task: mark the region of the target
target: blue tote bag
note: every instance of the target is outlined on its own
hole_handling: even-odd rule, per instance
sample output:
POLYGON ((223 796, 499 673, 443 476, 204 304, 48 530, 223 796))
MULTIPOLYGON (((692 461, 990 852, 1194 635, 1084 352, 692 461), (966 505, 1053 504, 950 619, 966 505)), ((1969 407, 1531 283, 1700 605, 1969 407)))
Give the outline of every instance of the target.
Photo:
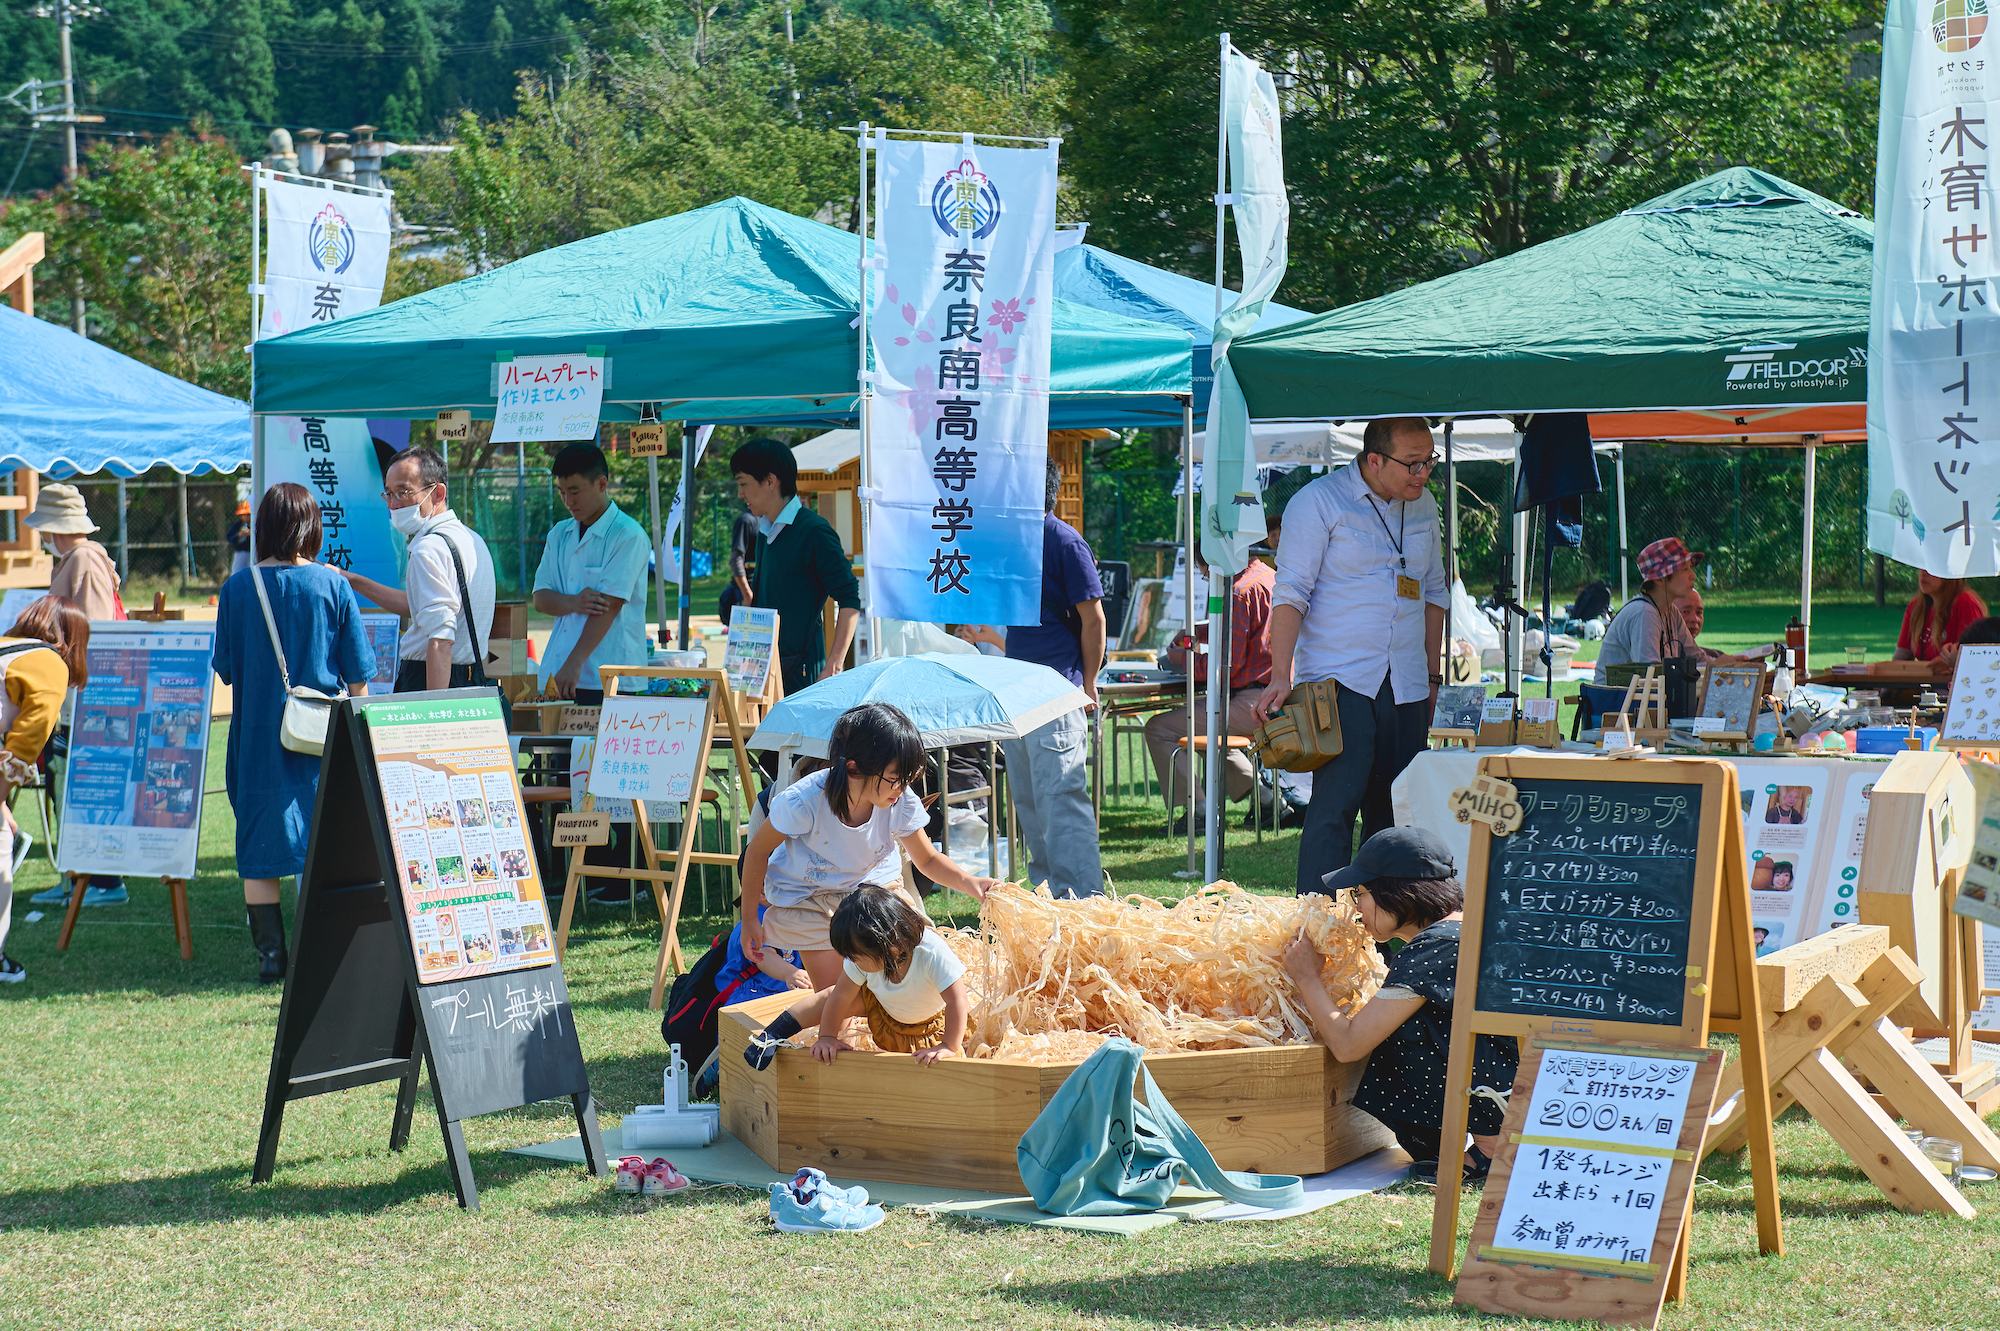
POLYGON ((1273 1210, 1302 1202, 1302 1181, 1296 1176, 1243 1174, 1222 1170, 1198 1136, 1175 1111, 1144 1066, 1142 1050, 1126 1038, 1114 1037, 1101 1046, 1069 1077, 1020 1140, 1016 1153, 1019 1172, 1039 1210, 1057 1215, 1103 1216, 1156 1210, 1165 1205, 1182 1181, 1244 1205, 1273 1210), (1144 1084, 1145 1103, 1134 1098, 1135 1082, 1144 1084))

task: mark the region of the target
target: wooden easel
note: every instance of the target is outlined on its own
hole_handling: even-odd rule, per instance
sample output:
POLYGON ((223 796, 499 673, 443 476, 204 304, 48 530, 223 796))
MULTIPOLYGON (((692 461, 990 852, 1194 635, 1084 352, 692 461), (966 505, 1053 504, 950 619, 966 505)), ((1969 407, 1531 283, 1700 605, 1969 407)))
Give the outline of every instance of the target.
MULTIPOLYGON (((172 921, 182 960, 193 960, 192 937, 186 879, 169 877, 158 880, 168 888, 172 921)), ((75 873, 65 873, 64 877, 70 884, 69 898, 57 942, 58 951, 68 950, 79 917, 87 876, 75 873)))
MULTIPOLYGON (((1740 1038, 1746 1137, 1750 1148, 1760 1253, 1779 1254, 1783 1249, 1766 1060, 1763 1010, 1755 971, 1747 869, 1736 770, 1718 759, 1676 759, 1634 763, 1609 760, 1491 757, 1481 761, 1480 774, 1520 784, 1522 803, 1559 791, 1586 799, 1619 800, 1621 788, 1683 786, 1689 799, 1699 796, 1691 899, 1687 907, 1686 963, 1677 1024, 1607 1019, 1583 1012, 1539 1015, 1481 1008, 1482 955, 1489 913, 1513 908, 1489 903, 1489 879, 1505 843, 1482 826, 1472 831, 1441 1141, 1452 1154, 1466 1138, 1474 1036, 1481 1034, 1609 1043, 1630 1041, 1706 1052, 1713 1030, 1734 1031, 1740 1038)), ((1448 1279, 1456 1272, 1460 1189, 1452 1184, 1449 1164, 1442 1169, 1435 1204, 1429 1266, 1448 1279)), ((1569 1290, 1595 1299, 1600 1285, 1617 1278, 1570 1271, 1539 1271, 1480 1261, 1475 1254, 1467 1263, 1468 1279, 1476 1272, 1502 1280, 1537 1279, 1555 1296, 1569 1290)), ((1690 1235, 1684 1227, 1663 1296, 1678 1301, 1683 1296, 1690 1235)), ((1533 808, 1516 837, 1536 831, 1533 808)), ((1658 798, 1634 789, 1636 799, 1658 798)))
MULTIPOLYGON (((735 854, 697 851, 694 847, 699 822, 702 785, 707 776, 709 743, 705 743, 695 781, 690 788, 680 841, 670 869, 663 869, 643 799, 632 800, 634 828, 648 862, 645 869, 620 869, 613 876, 650 882, 662 923, 662 937, 649 1004, 654 1011, 660 1008, 670 968, 677 971, 685 966, 676 933, 689 864, 736 865, 735 854)), ((620 677, 700 680, 708 684, 702 732, 710 743, 726 736, 733 750, 742 789, 748 799, 754 784, 736 697, 720 669, 607 666, 598 667, 606 699, 617 695, 620 677)), ((584 870, 584 847, 572 848, 563 905, 556 930, 556 952, 563 955, 584 870)), ((595 792, 586 795, 581 812, 594 811, 595 792)))
POLYGON ((1669 732, 1669 721, 1665 690, 1666 680, 1658 675, 1657 668, 1649 666, 1642 676, 1635 676, 1629 683, 1620 711, 1631 718, 1631 727, 1637 741, 1643 743, 1649 740, 1664 740, 1669 732))

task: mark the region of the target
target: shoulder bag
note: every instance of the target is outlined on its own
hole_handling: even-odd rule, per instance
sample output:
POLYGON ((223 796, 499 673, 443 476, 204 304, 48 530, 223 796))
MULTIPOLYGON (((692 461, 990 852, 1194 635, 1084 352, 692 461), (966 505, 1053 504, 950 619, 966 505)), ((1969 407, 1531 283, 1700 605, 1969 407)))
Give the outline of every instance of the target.
POLYGON ((291 686, 287 664, 260 569, 254 564, 250 570, 271 639, 285 692, 285 697, 280 730, 280 744, 289 751, 315 756, 322 755, 333 708, 340 698, 302 686, 291 686))
POLYGON ((461 605, 472 650, 473 661, 470 667, 470 686, 485 687, 491 682, 484 669, 486 654, 481 644, 461 557, 455 542, 441 532, 437 533, 446 545, 454 567, 461 605))
POLYGON ((1039 1210, 1057 1215, 1092 1216, 1154 1211, 1167 1204, 1182 1181, 1217 1193, 1230 1202, 1271 1210, 1294 1206, 1303 1201, 1303 1181, 1296 1176, 1243 1174, 1222 1170, 1193 1129, 1178 1115, 1144 1066, 1142 1050, 1126 1038, 1110 1038, 1067 1078, 1021 1139, 1016 1151, 1019 1171, 1039 1210), (1145 1102, 1134 1099, 1135 1080, 1144 1088, 1145 1102))
POLYGON ((1250 735, 1251 746, 1264 766, 1290 772, 1311 772, 1340 755, 1344 746, 1337 707, 1338 689, 1336 681, 1326 680, 1298 684, 1288 696, 1285 706, 1250 735))

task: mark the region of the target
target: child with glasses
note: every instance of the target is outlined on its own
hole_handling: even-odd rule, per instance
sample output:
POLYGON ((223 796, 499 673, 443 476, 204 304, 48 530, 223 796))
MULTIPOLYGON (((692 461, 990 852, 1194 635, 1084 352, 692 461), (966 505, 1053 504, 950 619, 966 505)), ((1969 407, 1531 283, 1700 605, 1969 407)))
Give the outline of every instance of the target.
POLYGON ((879 886, 899 894, 922 919, 922 905, 905 895, 897 849, 900 844, 915 868, 940 885, 979 899, 998 880, 977 878, 937 852, 924 834, 929 815, 911 787, 922 771, 925 752, 917 729, 904 712, 886 703, 867 703, 848 710, 836 724, 829 744, 828 767, 793 783, 771 797, 768 820, 755 832, 745 856, 742 877, 742 952, 754 964, 767 946, 800 954, 815 993, 832 988, 843 972, 843 959, 829 934, 834 913, 858 887, 879 886))

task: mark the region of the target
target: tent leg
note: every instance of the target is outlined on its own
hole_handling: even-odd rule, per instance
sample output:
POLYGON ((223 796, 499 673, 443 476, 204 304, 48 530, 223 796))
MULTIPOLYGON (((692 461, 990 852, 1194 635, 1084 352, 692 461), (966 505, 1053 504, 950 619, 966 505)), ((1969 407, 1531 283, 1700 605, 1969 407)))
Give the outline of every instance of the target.
POLYGON ((1816 458, 1818 435, 1804 435, 1803 537, 1801 561, 1801 599, 1800 620, 1804 626, 1806 643, 1800 663, 1800 674, 1804 675, 1810 652, 1815 494, 1816 488, 1816 458))
POLYGON ((1615 461, 1618 515, 1618 563, 1621 606, 1630 599, 1629 580, 1629 546, 1626 495, 1626 484, 1625 445, 1621 444, 1618 449, 1615 461))
MULTIPOLYGON (((1183 398, 1183 496, 1181 509, 1185 603, 1185 630, 1189 644, 1186 702, 1186 735, 1196 734, 1196 682, 1192 665, 1196 613, 1194 559, 1197 546, 1195 495, 1192 473, 1193 425, 1192 396, 1183 398)), ((1187 777, 1183 794, 1187 834, 1187 869, 1176 872, 1176 877, 1193 878, 1200 873, 1195 856, 1195 832, 1192 815, 1194 806, 1192 744, 1190 744, 1187 777)), ((1171 830, 1171 808, 1169 803, 1168 825, 1171 830)), ((1170 770, 1169 791, 1174 783, 1170 770)))
POLYGON ((1447 498, 1444 514, 1446 524, 1444 550, 1447 597, 1445 631, 1443 645, 1444 663, 1432 663, 1450 680, 1448 665, 1454 654, 1454 629, 1453 616, 1455 597, 1454 586, 1457 579, 1456 553, 1457 531, 1457 503, 1453 454, 1454 421, 1447 417, 1443 423, 1444 466, 1447 498))
MULTIPOLYGON (((1512 514, 1512 537, 1510 553, 1510 595, 1516 604, 1525 606, 1528 593, 1528 557, 1527 552, 1529 517, 1527 511, 1512 514)), ((1525 668, 1523 660, 1525 621, 1520 615, 1509 615, 1508 620, 1508 663, 1506 689, 1507 695, 1519 697, 1521 689, 1521 678, 1525 668)), ((1513 483, 1509 493, 1518 492, 1520 473, 1519 448, 1521 437, 1517 431, 1513 483)))
MULTIPOLYGON (((650 519, 652 539, 655 556, 655 605, 656 639, 664 645, 667 624, 666 589, 667 582, 666 565, 668 553, 663 546, 659 510, 659 490, 658 457, 648 457, 650 519)), ((688 526, 684 502, 683 504, 683 530, 688 526)), ((685 648, 687 643, 676 639, 675 648, 685 648)))
POLYGON ((682 438, 681 508, 682 517, 681 540, 681 578, 678 593, 678 626, 675 641, 678 648, 688 648, 690 609, 689 586, 692 576, 691 567, 692 545, 689 535, 692 529, 692 505, 696 448, 697 426, 683 421, 682 438))

